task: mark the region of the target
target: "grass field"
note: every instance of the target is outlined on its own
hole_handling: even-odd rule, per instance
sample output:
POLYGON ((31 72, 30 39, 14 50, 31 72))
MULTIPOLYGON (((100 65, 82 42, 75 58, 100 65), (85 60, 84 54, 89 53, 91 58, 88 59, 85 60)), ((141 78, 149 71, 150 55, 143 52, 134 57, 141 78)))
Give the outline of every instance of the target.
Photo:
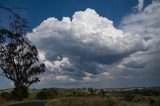
MULTIPOLYGON (((49 88, 51 89, 34 90, 30 90, 30 96, 22 101, 23 102, 38 100, 47 100, 46 106, 160 106, 160 89, 155 88, 149 89, 144 89, 120 90, 107 90, 88 88, 90 89, 61 89, 49 88)), ((18 102, 13 100, 7 95, 6 97, 1 95, 0 98, 0 106, 6 106, 9 104, 16 103, 18 102)), ((3 90, 1 93, 4 92, 3 90)))
POLYGON ((93 97, 68 97, 66 98, 62 98, 50 100, 47 102, 46 106, 151 106, 148 103, 142 102, 137 103, 131 102, 122 101, 118 99, 113 97, 109 98, 93 97))

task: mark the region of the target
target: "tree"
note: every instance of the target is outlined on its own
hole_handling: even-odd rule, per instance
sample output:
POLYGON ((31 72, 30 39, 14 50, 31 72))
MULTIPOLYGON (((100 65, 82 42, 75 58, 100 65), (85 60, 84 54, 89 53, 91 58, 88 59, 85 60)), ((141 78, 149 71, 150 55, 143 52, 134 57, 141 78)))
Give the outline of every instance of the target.
POLYGON ((90 93, 90 95, 95 95, 96 93, 96 89, 90 88, 88 88, 88 90, 90 93))
POLYGON ((106 92, 102 89, 101 89, 99 93, 100 96, 103 97, 104 97, 106 92))
POLYGON ((28 89, 31 84, 36 83, 40 81, 38 77, 36 76, 38 75, 44 72, 45 72, 45 65, 38 62, 38 52, 35 46, 31 44, 31 42, 24 36, 26 31, 27 25, 27 21, 19 16, 20 15, 14 15, 11 24, 10 22, 10 27, 9 29, 5 28, 0 28, 0 67, 2 71, 2 73, 0 73, 0 75, 5 77, 13 81, 15 86, 14 90, 12 92, 15 96, 14 95, 15 99, 20 100, 28 96, 28 89))

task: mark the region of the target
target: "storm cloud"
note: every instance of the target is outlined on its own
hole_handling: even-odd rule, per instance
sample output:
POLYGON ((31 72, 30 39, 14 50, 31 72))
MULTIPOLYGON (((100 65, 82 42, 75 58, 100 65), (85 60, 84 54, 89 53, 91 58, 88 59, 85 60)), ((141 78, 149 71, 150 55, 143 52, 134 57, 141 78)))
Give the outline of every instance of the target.
MULTIPOLYGON (((63 17, 62 22, 53 17, 48 19, 44 21, 30 33, 27 36, 37 47, 40 53, 40 60, 44 61, 49 63, 45 65, 51 64, 50 70, 55 70, 55 61, 61 61, 65 58, 67 58, 67 61, 62 63, 65 64, 61 68, 65 67, 61 74, 67 74, 75 78, 75 74, 79 75, 80 79, 85 76, 84 71, 93 74, 98 74, 106 70, 101 69, 100 64, 112 64, 133 53, 138 51, 142 51, 146 49, 145 42, 142 37, 137 34, 133 35, 129 33, 126 33, 121 30, 115 28, 112 21, 104 17, 99 16, 94 10, 90 9, 86 9, 85 11, 80 11, 75 13, 71 19, 68 17, 63 17), (68 70, 68 72, 64 71, 68 70)), ((60 65, 62 64, 57 64, 60 65)))
POLYGON ((158 62, 160 62, 160 59, 158 55, 160 51, 158 45, 160 44, 159 39, 159 28, 158 24, 160 20, 158 17, 159 13, 159 2, 153 2, 143 10, 142 6, 140 7, 141 11, 124 17, 118 29, 113 26, 113 22, 107 18, 101 16, 94 10, 89 8, 83 11, 75 12, 72 18, 68 17, 63 17, 63 19, 59 20, 54 17, 49 18, 45 20, 30 33, 27 34, 28 39, 38 48, 40 61, 46 63, 47 71, 46 75, 41 76, 41 80, 44 85, 51 84, 59 86, 68 87, 66 86, 75 87, 90 86, 109 87, 136 86, 151 85, 159 83, 158 79, 157 74, 159 75, 159 69, 158 62), (151 80, 155 83, 149 81, 151 80))

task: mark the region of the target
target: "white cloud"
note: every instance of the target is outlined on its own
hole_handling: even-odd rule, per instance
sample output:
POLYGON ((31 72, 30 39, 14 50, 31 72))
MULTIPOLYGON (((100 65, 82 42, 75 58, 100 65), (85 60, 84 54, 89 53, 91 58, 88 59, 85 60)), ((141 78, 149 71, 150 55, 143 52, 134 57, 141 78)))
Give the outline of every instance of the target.
POLYGON ((85 82, 91 81, 93 79, 89 76, 86 76, 81 79, 85 82))
MULTIPOLYGON (((135 54, 131 59, 131 56, 128 60, 130 61, 130 63, 134 61, 134 63, 137 63, 142 62, 139 64, 143 64, 147 62, 150 63, 152 59, 152 64, 155 59, 156 56, 157 60, 159 56, 160 40, 160 17, 159 19, 160 13, 160 2, 158 1, 153 1, 152 4, 151 4, 144 9, 145 10, 136 14, 132 14, 124 18, 121 24, 120 28, 126 31, 130 32, 134 34, 138 34, 146 39, 146 46, 150 49, 144 52, 140 52, 137 54, 143 54, 139 56, 135 54), (133 60, 133 57, 134 57, 135 60, 133 60)), ((148 70, 147 68, 146 70, 148 70)), ((154 70, 153 68, 152 70, 154 70)))
POLYGON ((50 74, 46 74, 48 75, 40 76, 40 79, 41 83, 45 83, 45 81, 54 81, 52 80, 60 81, 71 82, 75 82, 76 80, 67 75, 62 75, 50 74))
POLYGON ((120 28, 126 31, 130 32, 134 34, 138 34, 148 41, 146 41, 146 46, 148 46, 149 50, 144 52, 138 52, 144 55, 140 56, 142 57, 146 56, 140 61, 144 60, 145 62, 147 58, 148 61, 154 58, 152 58, 153 56, 151 55, 157 56, 157 52, 159 51, 160 37, 160 17, 159 19, 160 13, 160 2, 155 0, 155 1, 151 2, 153 3, 151 4, 144 9, 145 10, 136 14, 132 14, 124 18, 121 24, 120 28))
POLYGON ((117 67, 119 69, 124 69, 126 67, 122 64, 118 64, 117 67))
MULTIPOLYGON (((160 13, 160 2, 156 1, 152 1, 154 2, 148 6, 144 9, 144 11, 124 17, 124 18, 121 23, 120 28, 127 32, 130 32, 134 34, 139 34, 139 35, 149 39, 149 38, 153 38, 157 39, 157 36, 160 36, 160 29, 159 31, 160 27, 160 17, 159 19, 160 13)), ((158 38, 159 40, 159 37, 158 38)))
POLYGON ((104 17, 99 16, 94 10, 90 9, 86 9, 85 11, 80 11, 75 13, 72 20, 68 17, 64 17, 62 21, 59 21, 55 18, 49 18, 41 23, 39 26, 34 29, 32 33, 27 34, 27 37, 37 46, 40 51, 47 52, 52 52, 52 56, 59 56, 65 55, 69 56, 73 55, 80 56, 86 56, 89 58, 93 58, 93 56, 106 56, 114 54, 116 55, 127 54, 131 52, 139 51, 140 50, 144 50, 144 43, 143 38, 138 35, 132 35, 128 33, 126 33, 121 30, 117 29, 113 26, 113 22, 104 17))
POLYGON ((75 79, 72 78, 66 75, 58 75, 60 76, 56 76, 56 80, 69 81, 75 82, 75 79))
POLYGON ((68 67, 71 66, 71 65, 68 58, 67 57, 63 57, 61 60, 57 60, 53 62, 53 64, 52 68, 55 69, 60 70, 64 67, 68 67))
POLYGON ((144 0, 138 0, 138 5, 134 8, 137 9, 140 13, 140 10, 141 12, 144 6, 144 0))
POLYGON ((93 78, 92 78, 94 75, 90 73, 86 72, 84 72, 85 75, 82 79, 82 83, 83 81, 86 82, 93 80, 93 78))
POLYGON ((149 49, 145 51, 141 51, 134 53, 128 57, 123 59, 120 63, 121 65, 122 63, 125 67, 126 72, 123 72, 119 74, 123 76, 125 75, 128 76, 131 76, 127 78, 132 78, 136 79, 143 80, 144 83, 148 82, 148 86, 149 84, 151 85, 158 84, 160 80, 159 77, 160 72, 159 71, 160 65, 159 67, 160 58, 159 54, 160 54, 160 17, 159 19, 160 13, 160 1, 156 0, 153 0, 151 4, 147 6, 144 10, 138 13, 131 14, 128 16, 124 17, 120 26, 121 29, 127 32, 129 32, 133 34, 138 34, 146 39, 146 45, 148 48, 149 49))
MULTIPOLYGON (((159 19, 160 13, 160 2, 158 1, 153 1, 153 3, 148 6, 142 11, 138 12, 140 13, 135 13, 125 17, 122 22, 120 28, 126 32, 132 33, 133 35, 138 34, 147 41, 145 41, 146 46, 148 49, 144 51, 138 51, 129 55, 129 56, 124 58, 120 61, 117 62, 119 63, 111 64, 111 67, 113 68, 109 68, 109 65, 107 66, 99 64, 100 65, 102 69, 106 69, 106 71, 104 71, 96 75, 97 76, 89 80, 90 82, 96 80, 94 79, 98 79, 98 82, 102 84, 99 85, 103 86, 102 82, 106 84, 106 86, 110 83, 115 84, 113 85, 117 87, 126 85, 127 86, 147 86, 145 85, 152 86, 159 85, 160 81, 160 76, 159 78, 160 73, 159 68, 160 70, 160 64, 159 66, 160 59, 160 55, 159 57, 160 51, 160 17, 159 19)), ((88 78, 87 76, 86 79, 88 78)))
POLYGON ((51 71, 56 71, 61 72, 61 70, 65 67, 70 67, 71 65, 68 57, 61 57, 63 58, 57 57, 58 58, 54 61, 50 61, 46 59, 45 53, 41 52, 40 51, 38 57, 40 61, 41 62, 45 64, 47 69, 51 71))
MULTIPOLYGON (((40 53, 39 59, 44 62, 48 68, 56 73, 56 67, 63 76, 60 76, 58 72, 55 76, 56 80, 69 79, 65 76, 71 76, 75 80, 89 81, 93 79, 98 79, 95 77, 109 77, 113 79, 116 72, 114 73, 109 72, 104 69, 108 63, 111 64, 135 52, 140 51, 146 50, 144 38, 136 34, 126 33, 122 30, 115 28, 112 21, 104 17, 98 15, 95 10, 89 9, 84 10, 86 11, 81 11, 77 12, 73 15, 72 19, 68 17, 65 17, 60 21, 53 17, 43 21, 40 25, 33 30, 33 32, 27 34, 27 38, 35 44, 38 49, 40 53), (87 75, 84 72, 92 73, 87 75)), ((123 68, 120 65, 119 68, 123 68)))

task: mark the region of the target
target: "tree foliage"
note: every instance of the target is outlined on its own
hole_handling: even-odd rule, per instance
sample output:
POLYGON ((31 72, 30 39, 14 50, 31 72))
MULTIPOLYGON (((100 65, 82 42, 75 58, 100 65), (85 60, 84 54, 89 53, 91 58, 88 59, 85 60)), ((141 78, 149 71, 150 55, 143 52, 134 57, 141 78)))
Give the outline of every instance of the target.
POLYGON ((28 88, 31 84, 36 83, 40 81, 38 77, 37 76, 45 71, 45 65, 40 63, 38 60, 38 52, 35 46, 31 44, 31 43, 25 36, 25 34, 28 22, 27 23, 26 19, 22 18, 18 15, 14 15, 9 26, 11 27, 9 28, 0 28, 0 67, 2 71, 0 74, 0 75, 5 77, 13 81, 15 86, 15 88, 13 92, 13 94, 16 94, 16 96, 23 97, 21 98, 26 97, 28 88), (22 95, 25 91, 26 93, 26 94, 22 95))
POLYGON ((0 29, 0 67, 3 71, 3 73, 1 75, 6 77, 11 80, 14 81, 16 86, 23 85, 24 85, 27 87, 28 87, 32 84, 39 81, 38 77, 35 76, 45 71, 44 68, 45 68, 44 64, 39 64, 38 61, 38 52, 35 46, 30 43, 25 36, 22 35, 22 29, 21 25, 17 26, 14 26, 12 30, 14 30, 15 31, 11 31, 6 29, 0 29))

